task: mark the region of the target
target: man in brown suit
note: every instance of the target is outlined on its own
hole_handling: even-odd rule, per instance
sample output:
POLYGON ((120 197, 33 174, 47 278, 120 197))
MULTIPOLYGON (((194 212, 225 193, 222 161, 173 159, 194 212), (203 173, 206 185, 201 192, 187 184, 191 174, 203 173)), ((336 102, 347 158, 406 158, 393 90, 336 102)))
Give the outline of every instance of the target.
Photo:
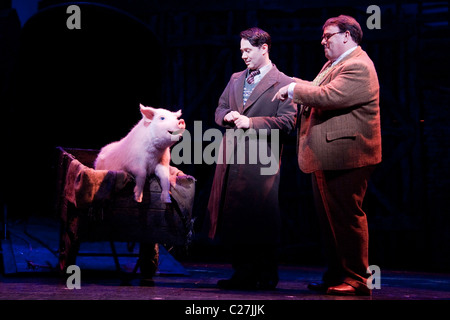
POLYGON ((328 60, 314 81, 310 82, 294 78, 295 82, 280 89, 273 98, 283 101, 291 99, 301 105, 299 116, 301 121, 298 137, 298 161, 300 169, 306 173, 312 173, 313 191, 328 259, 328 267, 321 282, 308 285, 310 289, 338 295, 371 294, 370 289, 367 285, 368 273, 368 233, 367 218, 362 206, 369 179, 375 165, 381 162, 381 143, 379 97, 379 85, 376 71, 372 61, 359 45, 362 38, 362 30, 357 21, 351 17, 342 15, 327 20, 323 27, 323 34, 321 43, 324 47, 325 55, 328 60))
POLYGON ((217 164, 210 196, 206 218, 209 237, 217 239, 230 249, 234 274, 230 279, 220 280, 218 286, 225 289, 274 289, 278 282, 278 276, 276 256, 276 246, 279 239, 280 223, 279 218, 278 189, 280 176, 279 167, 283 137, 295 127, 296 108, 292 101, 271 101, 272 97, 281 87, 290 83, 292 79, 279 71, 269 58, 271 39, 268 33, 258 28, 251 28, 242 32, 240 46, 242 58, 247 66, 246 70, 233 74, 220 98, 215 114, 215 122, 226 129, 226 134, 222 142, 223 155, 227 158, 217 164), (268 164, 262 155, 272 155, 272 163, 268 164), (226 157, 227 152, 231 149, 235 158, 226 157), (238 156, 242 146, 245 154, 238 156))

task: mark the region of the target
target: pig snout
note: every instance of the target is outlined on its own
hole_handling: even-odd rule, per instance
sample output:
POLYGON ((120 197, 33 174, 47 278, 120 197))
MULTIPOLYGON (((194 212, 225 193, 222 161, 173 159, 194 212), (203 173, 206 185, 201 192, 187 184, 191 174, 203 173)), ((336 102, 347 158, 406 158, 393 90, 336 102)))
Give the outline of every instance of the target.
POLYGON ((185 130, 186 126, 185 122, 183 119, 179 119, 176 125, 178 129, 174 131, 169 131, 169 133, 171 136, 171 141, 178 141, 182 138, 181 137, 185 130))

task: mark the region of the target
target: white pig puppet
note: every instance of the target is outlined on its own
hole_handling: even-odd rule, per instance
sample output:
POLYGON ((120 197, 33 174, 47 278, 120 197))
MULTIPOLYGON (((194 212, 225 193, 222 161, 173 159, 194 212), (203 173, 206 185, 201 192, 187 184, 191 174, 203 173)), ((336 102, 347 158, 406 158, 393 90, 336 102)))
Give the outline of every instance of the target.
POLYGON ((113 142, 103 147, 97 157, 94 164, 94 168, 100 170, 110 170, 115 171, 122 170, 128 172, 134 176, 136 184, 134 191, 134 197, 137 202, 142 202, 144 186, 147 176, 154 173, 159 178, 162 190, 161 199, 162 203, 171 203, 169 191, 170 187, 169 176, 170 148, 175 142, 179 140, 185 128, 185 123, 183 119, 178 119, 181 115, 181 110, 173 112, 160 108, 147 107, 140 104, 140 110, 143 117, 125 137, 119 141, 113 142))

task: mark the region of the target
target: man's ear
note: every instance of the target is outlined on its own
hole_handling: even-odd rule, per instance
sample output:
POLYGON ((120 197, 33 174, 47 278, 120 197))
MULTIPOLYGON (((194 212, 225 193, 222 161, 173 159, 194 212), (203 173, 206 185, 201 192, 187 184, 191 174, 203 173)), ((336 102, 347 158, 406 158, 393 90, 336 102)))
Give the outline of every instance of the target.
POLYGON ((344 39, 344 43, 346 43, 351 39, 351 35, 349 31, 348 30, 344 32, 345 37, 344 39))
POLYGON ((263 50, 264 50, 264 53, 262 54, 267 54, 269 50, 268 51, 268 46, 265 42, 263 45, 261 45, 260 49, 263 50))

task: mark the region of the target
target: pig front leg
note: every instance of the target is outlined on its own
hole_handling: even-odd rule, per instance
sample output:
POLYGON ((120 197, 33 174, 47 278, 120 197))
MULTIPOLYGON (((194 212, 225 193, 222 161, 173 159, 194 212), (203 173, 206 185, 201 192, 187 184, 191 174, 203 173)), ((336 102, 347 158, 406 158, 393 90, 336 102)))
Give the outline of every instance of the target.
POLYGON ((161 202, 166 203, 171 203, 170 195, 169 190, 170 192, 169 172, 169 168, 161 164, 158 164, 155 169, 155 173, 158 178, 159 178, 162 190, 161 195, 161 202))
POLYGON ((135 176, 136 184, 134 188, 134 197, 136 202, 142 202, 143 198, 143 191, 146 179, 146 174, 142 175, 137 175, 135 176))

